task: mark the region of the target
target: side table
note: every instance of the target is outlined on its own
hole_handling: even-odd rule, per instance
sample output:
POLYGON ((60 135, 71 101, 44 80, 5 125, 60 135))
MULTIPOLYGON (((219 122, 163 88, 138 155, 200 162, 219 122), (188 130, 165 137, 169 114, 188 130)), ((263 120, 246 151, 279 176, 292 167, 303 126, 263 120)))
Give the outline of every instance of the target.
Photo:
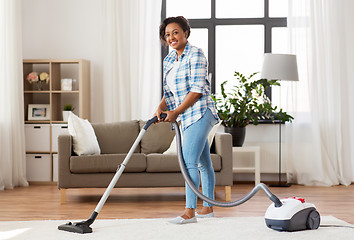
POLYGON ((234 163, 235 163, 237 154, 240 153, 253 153, 254 155, 254 167, 237 167, 233 164, 233 168, 233 172, 244 173, 250 173, 254 172, 255 174, 255 185, 259 184, 260 182, 260 147, 258 146, 244 146, 242 147, 233 147, 233 162, 234 163))

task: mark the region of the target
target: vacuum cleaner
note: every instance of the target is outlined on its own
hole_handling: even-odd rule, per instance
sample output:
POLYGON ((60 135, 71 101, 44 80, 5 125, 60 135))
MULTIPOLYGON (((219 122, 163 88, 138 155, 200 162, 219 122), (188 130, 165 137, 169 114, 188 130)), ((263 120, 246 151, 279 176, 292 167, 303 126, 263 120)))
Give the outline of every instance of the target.
MULTIPOLYGON (((314 204, 305 202, 304 198, 290 198, 280 199, 272 193, 265 184, 261 183, 257 185, 246 195, 240 199, 232 202, 222 202, 216 201, 207 197, 201 193, 196 188, 190 178, 185 166, 183 158, 181 142, 181 135, 179 127, 177 123, 172 123, 176 133, 177 153, 179 165, 183 176, 186 182, 191 189, 198 197, 207 202, 216 206, 225 207, 235 207, 251 199, 261 188, 273 203, 268 208, 265 214, 265 220, 267 227, 279 231, 297 231, 309 229, 318 229, 320 222, 320 216, 314 204)), ((147 121, 122 163, 118 167, 114 176, 95 209, 90 218, 85 221, 79 222, 68 222, 65 224, 58 226, 59 230, 83 234, 92 232, 92 228, 90 226, 95 220, 122 173, 143 136, 151 124, 157 122, 158 118, 156 116, 147 121)), ((162 113, 160 117, 162 119, 166 118, 166 114, 162 113)))

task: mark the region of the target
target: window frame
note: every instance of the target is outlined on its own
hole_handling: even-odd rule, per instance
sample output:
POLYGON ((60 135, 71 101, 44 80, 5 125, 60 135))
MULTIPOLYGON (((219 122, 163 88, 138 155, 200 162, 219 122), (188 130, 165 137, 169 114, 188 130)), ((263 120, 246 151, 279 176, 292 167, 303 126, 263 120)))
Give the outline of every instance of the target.
MULTIPOLYGON (((188 19, 190 24, 191 28, 208 28, 208 59, 209 63, 208 72, 212 73, 211 90, 214 95, 215 91, 215 80, 217 76, 215 72, 216 68, 215 55, 216 57, 216 26, 235 25, 264 25, 264 53, 272 53, 272 27, 287 27, 287 17, 269 17, 269 0, 264 0, 264 17, 260 18, 216 18, 216 0, 211 0, 211 18, 201 19, 188 19)), ((169 51, 168 46, 162 46, 161 51, 161 67, 163 70, 163 60, 167 55, 169 51)), ((162 20, 166 18, 166 0, 162 0, 161 18, 162 20)), ((269 87, 266 91, 266 95, 271 99, 271 90, 269 87)), ((163 89, 162 94, 163 96, 163 89)))

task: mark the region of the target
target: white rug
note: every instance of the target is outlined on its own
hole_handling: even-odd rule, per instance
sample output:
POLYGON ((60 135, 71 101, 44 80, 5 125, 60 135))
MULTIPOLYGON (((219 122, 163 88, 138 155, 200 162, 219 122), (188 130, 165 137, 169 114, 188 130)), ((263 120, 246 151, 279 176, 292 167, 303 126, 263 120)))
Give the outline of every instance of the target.
MULTIPOLYGON (((201 240, 216 239, 250 239, 254 240, 259 239, 299 239, 303 240, 326 239, 330 240, 337 239, 354 239, 354 229, 341 227, 337 228, 321 227, 317 230, 311 230, 296 232, 279 232, 269 229, 265 224, 263 217, 231 217, 225 218, 198 219, 198 223, 179 225, 174 225, 167 222, 168 219, 134 219, 96 220, 91 226, 93 229, 93 233, 87 234, 79 234, 62 231, 57 230, 57 226, 67 222, 61 220, 41 221, 22 221, 0 222, 0 240, 14 239, 39 240, 55 239, 76 240, 83 239, 87 240, 96 239, 102 240, 107 239, 117 239, 121 240, 126 239, 142 239, 147 240, 156 239, 171 240, 176 239, 180 240, 189 239, 203 239, 201 240)), ((354 226, 331 216, 325 216, 321 218, 321 225, 331 225, 354 226)))

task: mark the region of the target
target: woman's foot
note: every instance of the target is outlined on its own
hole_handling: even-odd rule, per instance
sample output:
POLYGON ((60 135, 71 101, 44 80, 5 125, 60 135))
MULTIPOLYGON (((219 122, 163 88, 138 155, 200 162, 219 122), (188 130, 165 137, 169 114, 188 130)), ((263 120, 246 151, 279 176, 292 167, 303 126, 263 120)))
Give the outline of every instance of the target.
POLYGON ((190 208, 186 208, 183 215, 170 220, 168 222, 175 224, 180 224, 193 223, 197 222, 197 220, 195 216, 195 209, 190 208))
POLYGON ((203 206, 203 207, 199 212, 198 210, 198 214, 208 214, 213 212, 213 207, 207 207, 203 206))
POLYGON ((213 212, 213 207, 207 207, 203 206, 202 210, 199 211, 196 216, 198 218, 208 218, 215 217, 214 213, 213 212))
POLYGON ((195 217, 195 209, 191 208, 186 208, 183 215, 181 217, 185 219, 189 219, 195 217))

